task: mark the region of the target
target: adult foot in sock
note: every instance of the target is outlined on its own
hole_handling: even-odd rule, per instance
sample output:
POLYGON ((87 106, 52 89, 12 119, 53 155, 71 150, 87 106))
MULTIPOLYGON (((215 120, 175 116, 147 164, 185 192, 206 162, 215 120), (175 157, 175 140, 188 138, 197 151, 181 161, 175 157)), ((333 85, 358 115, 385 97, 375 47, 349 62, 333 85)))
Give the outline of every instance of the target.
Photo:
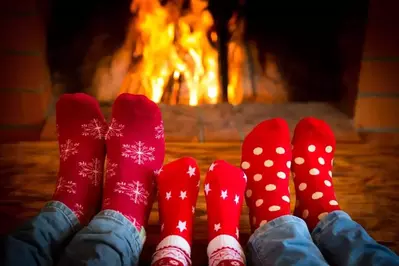
POLYGON ((75 213, 81 224, 86 225, 94 214, 98 211, 101 194, 103 179, 103 172, 105 153, 105 144, 104 139, 107 128, 104 118, 100 110, 98 102, 90 96, 82 93, 75 94, 65 94, 61 96, 56 105, 56 120, 60 157, 60 161, 58 179, 55 192, 52 199, 56 201, 62 202, 70 208, 75 213))
POLYGON ((289 178, 291 162, 291 146, 288 126, 284 119, 276 118, 261 122, 248 134, 244 140, 242 147, 242 152, 241 167, 245 173, 248 179, 247 189, 245 194, 246 198, 246 202, 249 208, 250 223, 252 231, 272 220, 281 216, 290 214, 289 178))
POLYGON ((210 167, 206 176, 204 188, 207 206, 208 220, 208 238, 209 242, 207 250, 209 261, 209 265, 213 266, 224 265, 245 265, 245 257, 242 248, 238 242, 239 236, 239 225, 243 199, 246 183, 246 177, 241 169, 231 165, 226 162, 221 160, 216 160, 210 167))
POLYGON ((107 158, 105 183, 103 193, 103 209, 109 209, 118 211, 131 221, 136 228, 141 232, 142 226, 146 225, 153 201, 154 197, 155 179, 155 174, 161 167, 164 159, 165 151, 165 147, 163 127, 161 112, 157 105, 144 96, 124 93, 117 97, 113 105, 112 116, 107 132, 105 136, 107 148, 107 158))
POLYGON ((185 157, 172 162, 164 166, 157 177, 159 211, 161 227, 161 240, 157 246, 153 258, 152 265, 156 266, 161 265, 178 265, 182 266, 191 265, 191 254, 192 232, 196 201, 197 201, 200 176, 199 168, 196 162, 193 158, 185 157))
POLYGON ((332 131, 328 125, 323 121, 318 119, 309 117, 302 120, 296 126, 293 139, 293 155, 292 170, 295 177, 294 180, 296 190, 297 204, 294 214, 299 217, 304 219, 311 231, 322 218, 326 216, 329 212, 340 209, 338 205, 332 183, 332 167, 335 148, 335 139, 332 131))

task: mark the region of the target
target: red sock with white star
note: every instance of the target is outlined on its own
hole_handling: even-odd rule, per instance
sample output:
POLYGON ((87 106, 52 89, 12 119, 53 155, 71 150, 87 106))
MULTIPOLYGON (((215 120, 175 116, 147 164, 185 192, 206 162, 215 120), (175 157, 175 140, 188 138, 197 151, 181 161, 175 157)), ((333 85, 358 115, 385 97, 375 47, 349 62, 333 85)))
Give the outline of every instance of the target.
POLYGON ((112 116, 108 131, 105 136, 107 148, 107 159, 105 183, 103 193, 103 210, 108 209, 114 210, 123 214, 137 228, 139 232, 146 226, 151 209, 154 197, 155 181, 155 176, 154 172, 161 168, 164 159, 165 151, 165 145, 161 112, 156 103, 152 102, 146 96, 125 93, 118 96, 113 105, 112 116))
POLYGON ((242 146, 242 159, 241 166, 248 178, 248 183, 246 193, 246 202, 249 208, 250 222, 252 231, 274 219, 290 213, 289 177, 291 162, 291 148, 288 124, 282 119, 276 118, 261 122, 251 131, 245 139, 242 146))
POLYGON ((106 131, 106 124, 97 101, 89 95, 80 93, 76 94, 65 94, 61 96, 56 105, 56 119, 60 156, 60 161, 57 185, 52 200, 63 202, 76 214, 81 224, 87 224, 94 214, 98 211, 103 180, 103 172, 105 153, 105 148, 104 135, 106 131))
POLYGON ((165 265, 178 265, 182 266, 191 265, 191 250, 192 236, 193 218, 195 211, 195 207, 198 195, 200 175, 198 166, 195 160, 186 156, 164 166, 157 177, 159 210, 161 227, 161 240, 157 247, 153 257, 152 265, 156 266, 165 265))
POLYGON ((231 165, 226 162, 221 160, 216 160, 210 167, 206 176, 204 188, 207 206, 208 220, 208 236, 209 242, 207 250, 209 265, 213 266, 230 265, 245 265, 245 256, 241 246, 238 241, 239 237, 239 225, 243 199, 246 183, 246 177, 241 169, 231 165))
POLYGON ((302 120, 296 125, 293 141, 293 162, 292 169, 295 177, 294 180, 296 190, 297 204, 294 214, 299 217, 304 219, 310 230, 313 230, 317 223, 330 212, 341 209, 338 205, 332 183, 332 167, 335 148, 335 140, 333 132, 330 128, 324 121, 314 118, 309 117, 302 120))

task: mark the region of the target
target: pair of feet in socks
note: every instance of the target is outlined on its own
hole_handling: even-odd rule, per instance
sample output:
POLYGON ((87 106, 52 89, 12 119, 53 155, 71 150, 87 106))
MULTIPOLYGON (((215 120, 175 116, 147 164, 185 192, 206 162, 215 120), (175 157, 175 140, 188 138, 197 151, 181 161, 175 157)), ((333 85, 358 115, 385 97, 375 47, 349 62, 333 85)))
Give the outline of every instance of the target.
MULTIPOLYGON (((122 213, 140 231, 146 224, 151 209, 155 188, 157 182, 161 227, 161 240, 154 255, 153 265, 189 265, 193 218, 199 187, 199 168, 193 158, 183 158, 161 167, 164 159, 165 149, 162 118, 158 106, 143 96, 123 94, 118 97, 113 106, 111 122, 107 125, 95 99, 83 94, 63 95, 57 104, 57 125, 60 148, 60 167, 57 188, 52 199, 62 202, 75 212, 81 224, 85 225, 100 209, 110 209, 122 213), (105 152, 107 156, 107 163, 104 171, 105 152)), ((290 213, 289 180, 291 162, 297 196, 295 215, 304 219, 312 229, 326 213, 339 209, 332 186, 331 172, 335 141, 330 129, 324 122, 310 118, 301 121, 296 128, 292 150, 287 124, 282 119, 274 119, 262 122, 247 136, 243 144, 241 167, 244 171, 223 161, 216 161, 209 168, 205 181, 204 189, 207 203, 209 239, 208 254, 211 265, 241 265, 245 260, 241 247, 238 242, 240 213, 244 194, 250 211, 250 221, 252 230, 276 218, 290 213)))
POLYGON ((122 213, 140 231, 147 222, 154 196, 155 185, 154 172, 161 167, 164 160, 165 148, 162 117, 158 106, 144 96, 127 94, 121 94, 116 100, 113 106, 111 122, 107 124, 100 109, 98 102, 93 98, 85 94, 64 94, 56 104, 56 120, 60 154, 60 163, 57 184, 53 199, 64 203, 75 213, 81 224, 86 225, 99 210, 111 209, 122 213), (106 165, 104 162, 107 157, 106 165))

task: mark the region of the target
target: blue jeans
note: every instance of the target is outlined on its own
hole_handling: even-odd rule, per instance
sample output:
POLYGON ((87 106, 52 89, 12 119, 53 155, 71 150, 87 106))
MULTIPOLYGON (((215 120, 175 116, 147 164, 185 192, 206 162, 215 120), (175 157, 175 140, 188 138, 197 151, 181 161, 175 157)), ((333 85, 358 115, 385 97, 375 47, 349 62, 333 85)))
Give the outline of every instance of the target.
POLYGON ((310 234, 305 222, 301 219, 291 215, 282 216, 257 229, 250 238, 248 244, 248 261, 257 266, 264 265, 337 265, 341 266, 350 265, 360 265, 364 266, 371 265, 399 265, 399 257, 387 248, 379 244, 369 236, 365 230, 357 223, 352 220, 349 215, 342 211, 335 211, 326 216, 310 234))
MULTIPOLYGON (((145 230, 139 233, 124 216, 117 212, 110 210, 105 210, 96 215, 87 227, 80 230, 80 226, 76 217, 70 209, 60 202, 50 202, 42 210, 39 215, 28 222, 19 230, 3 239, 3 252, 0 263, 5 266, 38 265, 136 265, 145 239, 145 230)), ((259 228, 251 237, 248 244, 248 257, 247 261, 253 265, 394 265, 399 265, 399 258, 391 251, 375 242, 360 225, 351 220, 345 212, 335 211, 321 221, 311 235, 302 219, 289 215, 278 218, 259 228)))
POLYGON ((144 229, 140 232, 121 214, 115 211, 109 210, 103 211, 96 215, 88 225, 82 229, 75 214, 63 203, 54 201, 48 203, 35 218, 29 221, 16 232, 5 237, 2 241, 3 250, 1 256, 0 265, 8 266, 59 265, 64 265, 68 266, 77 265, 137 265, 145 238, 145 233, 144 229))

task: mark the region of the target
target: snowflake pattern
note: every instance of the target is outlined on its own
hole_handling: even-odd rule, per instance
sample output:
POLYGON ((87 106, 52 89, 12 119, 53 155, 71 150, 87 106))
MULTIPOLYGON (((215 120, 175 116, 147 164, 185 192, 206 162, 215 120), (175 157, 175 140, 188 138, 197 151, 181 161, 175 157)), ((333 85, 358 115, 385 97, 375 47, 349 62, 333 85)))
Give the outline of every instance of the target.
POLYGON ((148 162, 156 160, 153 154, 156 148, 152 147, 147 147, 144 143, 144 142, 139 141, 132 145, 128 144, 123 144, 122 147, 123 148, 122 155, 124 157, 133 159, 136 164, 142 165, 148 162))
POLYGON ((60 176, 56 188, 56 193, 63 191, 64 191, 70 194, 76 194, 76 190, 77 184, 74 182, 65 180, 62 176, 60 176))
POLYGON ((84 209, 82 205, 77 203, 73 206, 75 207, 72 209, 75 214, 77 217, 78 218, 80 219, 84 214, 84 209))
POLYGON ((117 123, 116 119, 114 118, 112 118, 110 125, 109 124, 107 132, 105 135, 105 139, 107 140, 111 138, 112 137, 121 137, 123 136, 123 132, 122 131, 125 127, 125 125, 117 123))
POLYGON ((103 207, 108 207, 111 203, 111 199, 109 198, 105 198, 103 202, 103 207))
POLYGON ((118 164, 116 163, 111 162, 108 158, 107 160, 106 169, 106 178, 107 176, 106 180, 107 180, 112 177, 116 175, 116 169, 118 166, 118 164))
POLYGON ((65 161, 72 155, 76 155, 78 152, 79 143, 75 143, 70 139, 68 139, 65 143, 60 145, 60 158, 64 161, 65 161))
POLYGON ((155 138, 158 139, 164 139, 164 128, 163 121, 161 121, 161 123, 153 129, 155 129, 155 138))
POLYGON ((135 181, 131 183, 119 182, 116 183, 117 187, 115 188, 114 192, 127 195, 135 204, 142 204, 147 205, 148 203, 147 198, 148 200, 149 192, 144 188, 142 183, 138 181, 135 181))
POLYGON ((101 162, 99 159, 95 158, 91 160, 93 161, 91 162, 79 162, 78 165, 80 167, 79 172, 78 174, 83 177, 86 177, 91 180, 92 184, 95 186, 99 185, 102 174, 101 162))
POLYGON ((136 218, 131 215, 124 215, 131 223, 132 221, 133 226, 135 226, 138 230, 139 231, 140 231, 142 226, 141 224, 137 222, 136 218))
POLYGON ((85 136, 91 136, 95 138, 96 139, 100 139, 104 138, 106 131, 106 126, 104 122, 94 118, 88 124, 84 124, 81 126, 83 130, 82 135, 85 136))

